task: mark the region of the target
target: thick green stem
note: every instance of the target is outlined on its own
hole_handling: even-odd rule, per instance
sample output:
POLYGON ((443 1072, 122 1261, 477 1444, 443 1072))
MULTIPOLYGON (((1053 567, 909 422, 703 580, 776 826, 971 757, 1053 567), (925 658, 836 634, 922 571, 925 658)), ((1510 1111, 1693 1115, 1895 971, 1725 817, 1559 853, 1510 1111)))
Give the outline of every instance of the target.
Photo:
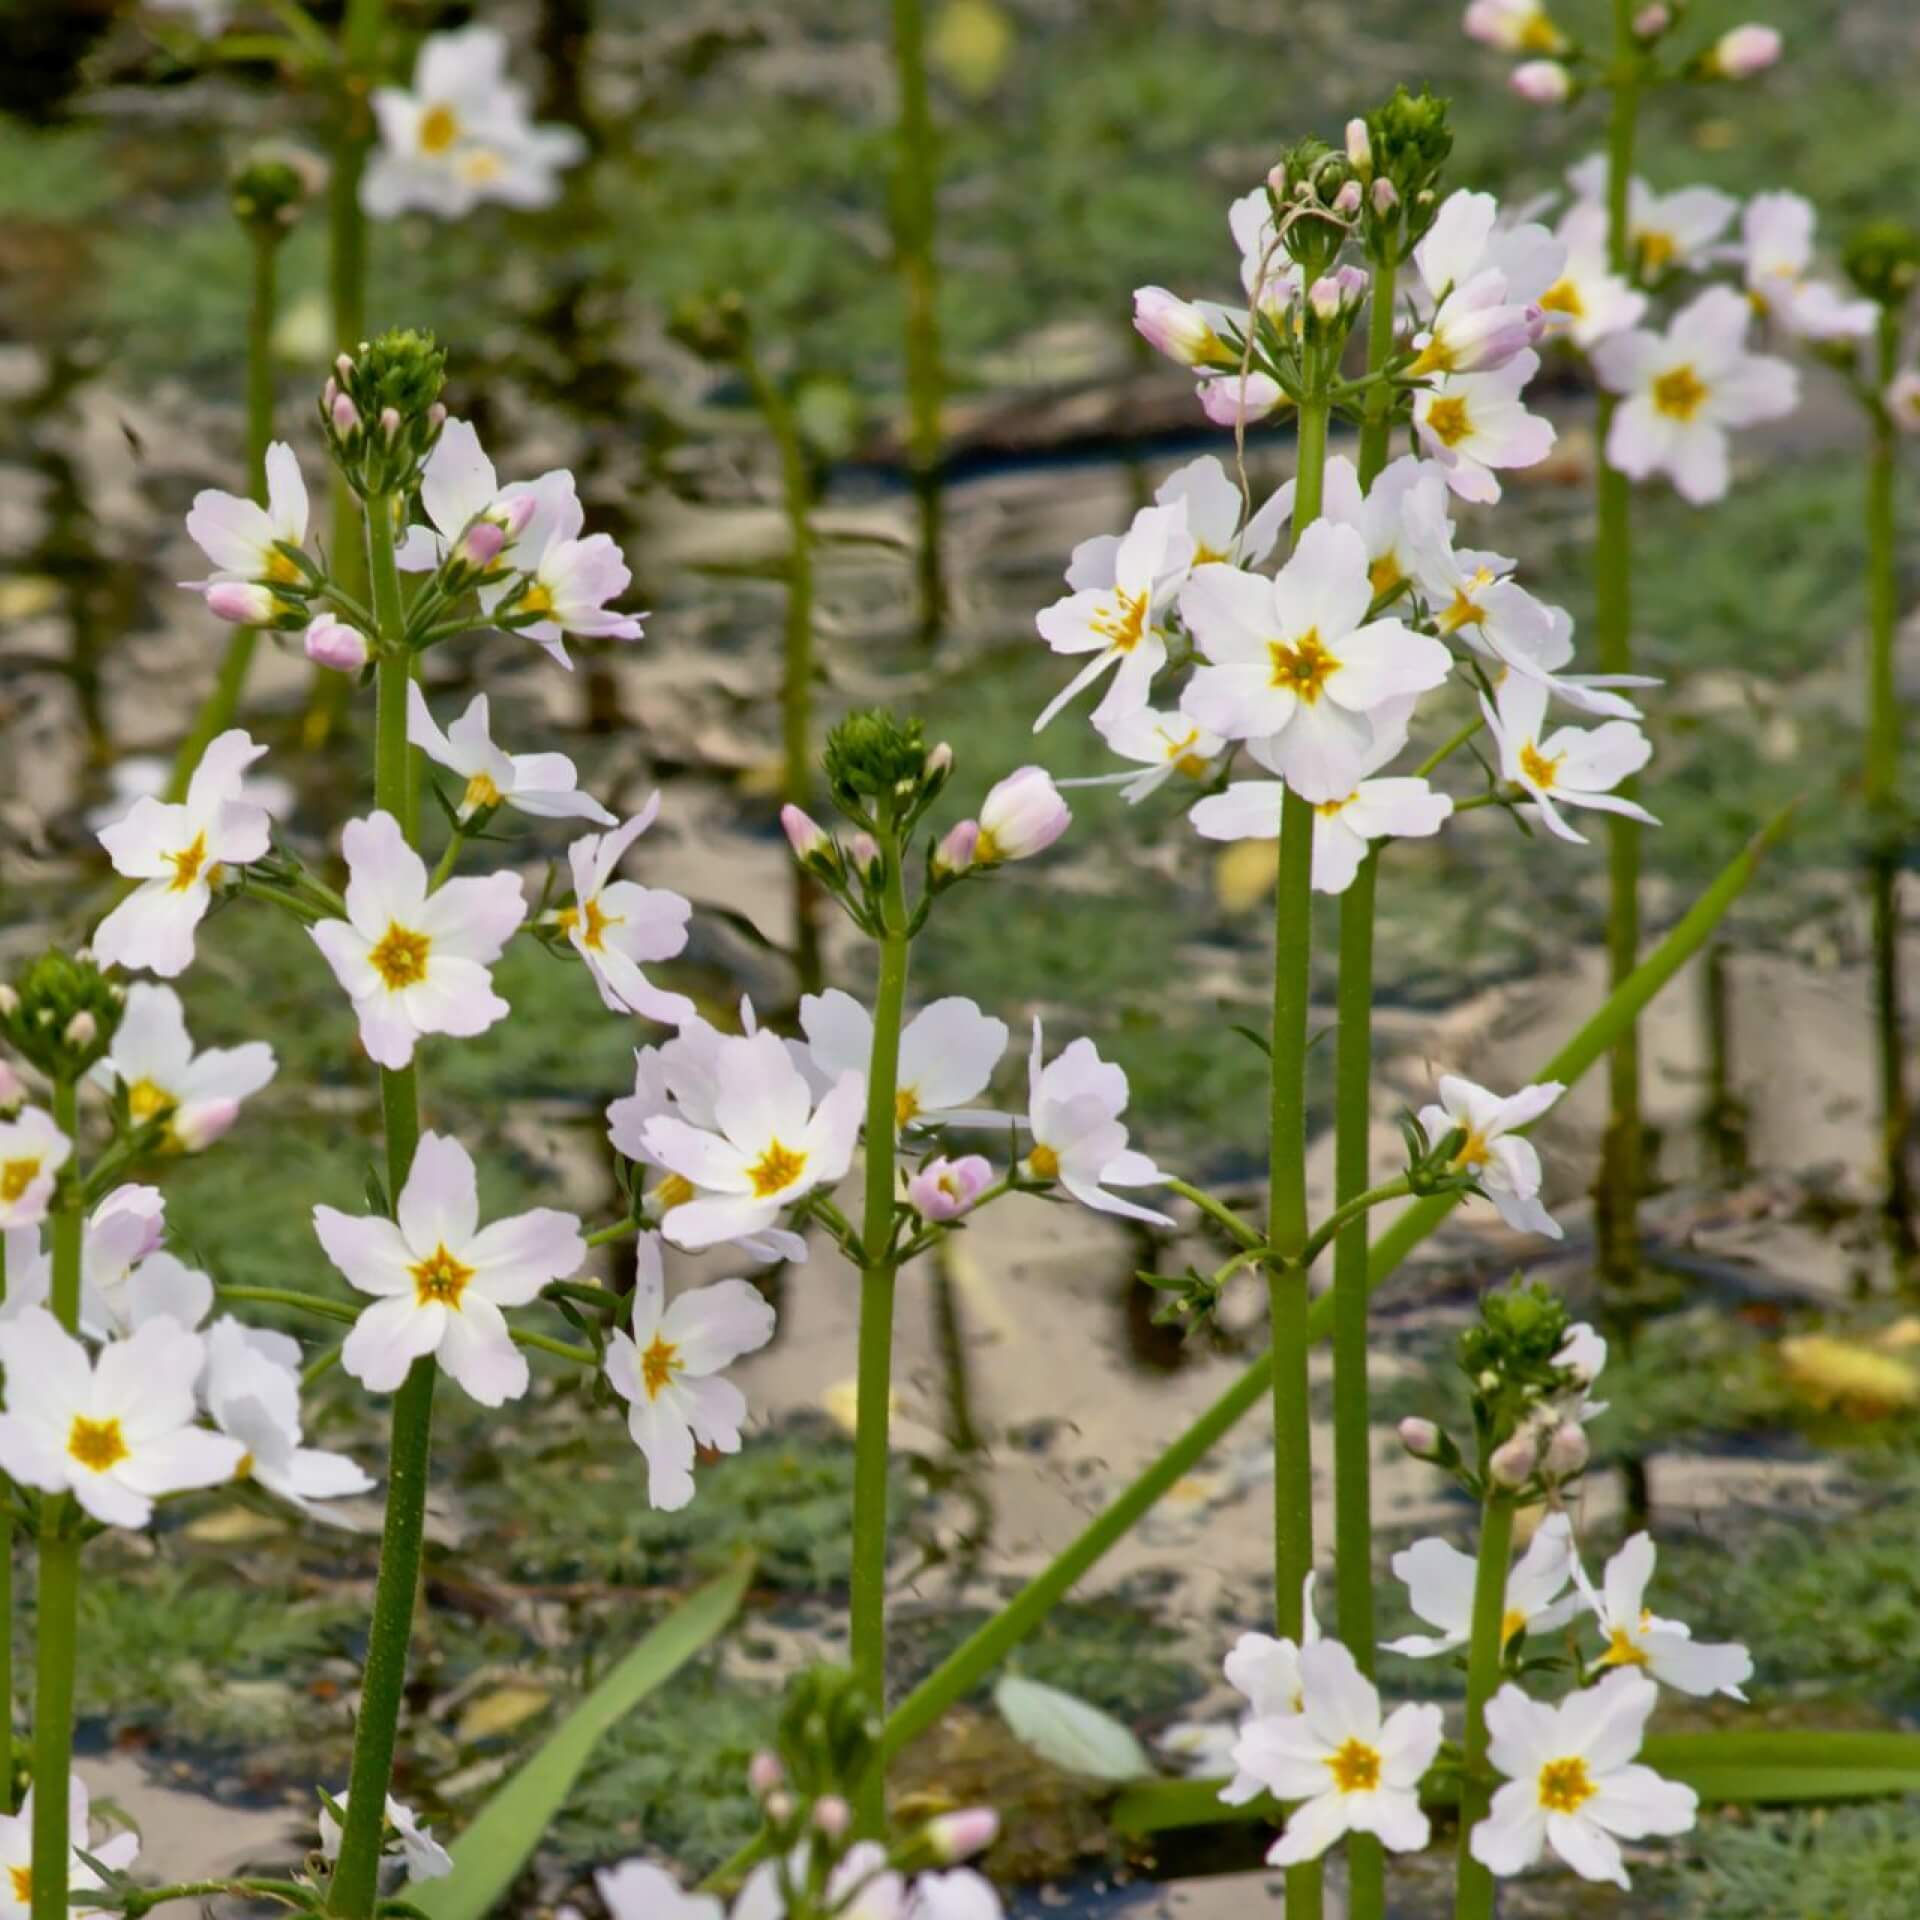
MULTIPOLYGON (((253 273, 248 332, 247 389, 247 470, 254 499, 266 503, 265 462, 273 431, 273 382, 272 333, 275 314, 279 232, 251 227, 253 273)), ((240 625, 231 632, 217 677, 176 757, 166 797, 173 802, 183 798, 191 777, 208 744, 234 722, 257 641, 258 629, 240 625)))
MULTIPOLYGON (((769 378, 749 342, 742 349, 741 366, 779 452, 784 507, 789 528, 789 564, 785 615, 782 699, 783 764, 781 797, 787 803, 809 811, 813 797, 812 712, 814 670, 813 647, 814 584, 811 468, 790 404, 776 382, 769 378)), ((804 864, 794 861, 795 965, 801 993, 819 992, 823 982, 819 919, 820 891, 816 878, 804 864)))
POLYGON ((1473 1829, 1487 1814, 1492 1794, 1485 1709, 1500 1683, 1504 1646, 1503 1625, 1515 1510, 1510 1500, 1494 1495, 1484 1504, 1470 1630, 1456 1889, 1455 1920, 1493 1920, 1495 1889, 1493 1875, 1471 1857, 1470 1846, 1473 1829))
POLYGON ((941 367, 937 304, 936 229, 936 168, 926 59, 924 0, 893 0, 894 48, 900 100, 893 202, 895 255, 905 302, 904 343, 909 412, 908 455, 921 515, 918 563, 919 617, 923 639, 935 639, 945 610, 940 535, 941 367))
MULTIPOLYGON (((1358 476, 1363 490, 1369 490, 1388 460, 1393 420, 1394 388, 1383 378, 1368 391, 1359 440, 1358 476)), ((1391 258, 1374 262, 1367 349, 1367 372, 1377 376, 1392 358, 1395 344, 1394 297, 1398 263, 1391 258)))
MULTIPOLYGON (((43 1869, 32 1876, 31 1920, 63 1920, 69 1911, 66 1869, 73 1837, 69 1831, 68 1787, 72 1752, 80 1543, 73 1531, 75 1516, 71 1495, 43 1496, 40 1512, 36 1617, 36 1673, 34 1703, 32 1860, 43 1869)), ((61 1201, 50 1217, 51 1274, 49 1306, 70 1335, 78 1330, 84 1220, 82 1189, 77 1163, 61 1187, 61 1201)), ((55 1080, 50 1108, 55 1125, 78 1147, 78 1092, 72 1080, 55 1080)))
MULTIPOLYGON (((898 1057, 909 957, 902 846, 891 829, 880 840, 886 873, 878 983, 867 1093, 860 1323, 859 1327, 850 1592, 851 1668, 875 1712, 885 1714, 887 1515, 893 1317, 897 1262, 894 1255, 895 1151, 898 1057)), ((856 1817, 862 1834, 876 1838, 884 1828, 884 1766, 876 1764, 863 1784, 856 1817)))
MULTIPOLYGON (((1621 1285, 1631 1282, 1637 1267, 1637 1208, 1641 1179, 1640 1070, 1637 1027, 1629 1027, 1617 1040, 1609 1059, 1609 1114, 1595 1206, 1603 1278, 1621 1285)), ((1631 524, 1630 482, 1606 458, 1605 449, 1617 402, 1603 394, 1598 409, 1597 515, 1595 600, 1598 664, 1608 674, 1632 673, 1631 524)), ((1631 275, 1635 266, 1629 220, 1629 185, 1634 164, 1641 58, 1632 31, 1632 0, 1615 0, 1615 60, 1608 142, 1609 257, 1615 272, 1631 275)), ((1610 987, 1617 988, 1638 964, 1640 825, 1623 815, 1607 816, 1609 888, 1608 946, 1610 987)), ((1620 787, 1622 797, 1631 797, 1631 781, 1620 787)))
MULTIPOLYGON (((385 1800, 391 1780, 412 1621, 420 1575, 437 1364, 429 1355, 415 1361, 393 1402, 384 1528, 340 1850, 328 1892, 328 1911, 349 1920, 370 1920, 377 1899, 385 1800)), ((397 817, 410 841, 415 837, 413 756, 406 737, 407 695, 412 660, 402 648, 405 618, 394 554, 394 521, 390 496, 374 494, 366 504, 369 569, 382 652, 377 666, 376 805, 397 817)), ((396 1203, 408 1177, 419 1136, 418 1091, 415 1068, 380 1071, 389 1194, 396 1203)))

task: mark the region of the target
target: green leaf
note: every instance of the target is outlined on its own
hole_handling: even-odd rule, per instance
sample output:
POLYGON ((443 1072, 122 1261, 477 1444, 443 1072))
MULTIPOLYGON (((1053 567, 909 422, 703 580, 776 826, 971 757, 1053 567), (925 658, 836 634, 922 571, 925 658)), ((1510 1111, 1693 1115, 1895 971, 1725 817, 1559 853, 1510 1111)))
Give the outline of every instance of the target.
POLYGON ((1025 1745, 1066 1772, 1093 1779, 1122 1783, 1151 1777, 1153 1765, 1131 1730, 1105 1712, 1065 1691, 1011 1673, 1001 1679, 994 1690, 994 1704, 1012 1732, 1025 1745))
POLYGON ((410 1894, 430 1920, 483 1920, 504 1896, 562 1805, 599 1738, 723 1631, 740 1606, 753 1571, 752 1558, 743 1558, 729 1573, 695 1592, 624 1656, 554 1732, 493 1795, 451 1849, 455 1868, 447 1878, 417 1886, 410 1894))

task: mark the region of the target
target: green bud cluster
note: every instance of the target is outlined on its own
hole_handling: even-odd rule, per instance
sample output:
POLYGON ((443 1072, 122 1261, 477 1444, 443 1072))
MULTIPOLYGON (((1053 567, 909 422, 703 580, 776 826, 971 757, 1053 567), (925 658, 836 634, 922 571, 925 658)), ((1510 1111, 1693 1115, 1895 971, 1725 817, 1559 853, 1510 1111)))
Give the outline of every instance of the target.
POLYGON ((1333 205, 1346 184, 1359 178, 1348 156, 1311 136, 1296 143, 1269 176, 1269 195, 1287 254, 1300 269, 1307 285, 1328 271, 1336 261, 1349 231, 1345 220, 1333 212, 1333 205))
POLYGON ((1481 1319, 1460 1336, 1458 1358, 1472 1388, 1477 1428, 1485 1444, 1496 1446, 1511 1435, 1542 1400, 1572 1388, 1576 1383, 1569 1370, 1555 1361, 1569 1335, 1571 1320, 1563 1300, 1543 1283, 1523 1284, 1517 1277, 1507 1288, 1490 1292, 1481 1298, 1481 1319))
POLYGON ((28 966, 10 987, 0 988, 0 1030, 20 1054, 51 1080, 76 1082, 107 1053, 122 1016, 126 990, 103 972, 88 953, 69 954, 50 948, 28 966))
POLYGON ((1863 295, 1888 308, 1902 306, 1920 283, 1920 232, 1898 220, 1878 220, 1854 231, 1843 251, 1843 266, 1850 279, 1863 295))
POLYGON ((877 1711, 848 1668, 822 1665, 797 1673, 788 1685, 776 1730, 776 1747, 798 1800, 809 1802, 827 1794, 854 1795, 877 1755, 881 1726, 877 1711))
POLYGON ((1440 204, 1440 179, 1453 147, 1448 102, 1424 88, 1412 95, 1402 86, 1384 104, 1365 117, 1374 176, 1365 204, 1368 251, 1376 259, 1405 259, 1431 226, 1440 204), (1384 180, 1391 191, 1378 186, 1384 180))
POLYGON ((267 238, 279 239, 295 225, 316 187, 311 166, 302 164, 302 157, 264 149, 243 161, 230 180, 230 204, 236 219, 251 232, 267 238))
POLYGON ((851 712, 829 732, 822 762, 830 794, 841 811, 862 826, 873 830, 916 820, 945 783, 950 770, 950 756, 928 748, 922 722, 916 717, 902 719, 884 708, 851 712))
POLYGON ((403 496, 412 491, 445 423, 446 410, 440 398, 445 382, 446 353, 429 332, 397 328, 361 344, 356 354, 341 354, 319 400, 320 420, 331 453, 354 490, 363 497, 378 493, 403 496))

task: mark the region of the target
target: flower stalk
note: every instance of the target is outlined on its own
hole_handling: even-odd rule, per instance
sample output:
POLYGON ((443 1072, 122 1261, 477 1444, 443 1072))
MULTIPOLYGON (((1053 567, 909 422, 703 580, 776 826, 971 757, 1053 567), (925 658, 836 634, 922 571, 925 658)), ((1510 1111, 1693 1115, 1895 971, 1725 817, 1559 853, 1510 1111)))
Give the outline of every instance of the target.
POLYGON ((1503 1661, 1503 1618, 1515 1514, 1514 1502, 1491 1488, 1484 1502, 1475 1577, 1469 1649, 1456 1889, 1455 1920, 1493 1920, 1495 1893, 1494 1877, 1471 1853, 1469 1840, 1491 1805, 1486 1706, 1500 1684, 1503 1661))

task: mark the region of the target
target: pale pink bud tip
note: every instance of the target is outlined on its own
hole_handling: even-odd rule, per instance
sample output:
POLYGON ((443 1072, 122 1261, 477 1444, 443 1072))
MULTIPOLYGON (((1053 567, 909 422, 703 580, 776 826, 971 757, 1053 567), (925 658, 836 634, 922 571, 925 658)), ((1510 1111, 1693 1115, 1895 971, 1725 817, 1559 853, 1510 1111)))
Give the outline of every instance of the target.
POLYGON ((1400 1422, 1397 1432, 1403 1446, 1412 1456, 1424 1458, 1438 1452, 1440 1441, 1439 1429, 1431 1420, 1409 1416, 1400 1422))
POLYGON ((254 583, 227 581, 214 583, 205 590, 205 601, 208 608, 216 617, 237 624, 259 625, 272 620, 278 611, 277 599, 270 589, 254 583))
POLYGON ((980 830, 979 821, 968 819, 958 823, 943 836, 936 848, 933 864, 936 871, 945 874, 965 872, 974 864, 980 830))
POLYGON ((1071 813, 1050 776, 1040 767, 1028 766, 1006 777, 989 792, 981 810, 973 859, 978 863, 1023 859, 1039 853, 1060 837, 1070 822, 1071 813))
POLYGON ((10 1113, 22 1104, 26 1096, 26 1087, 19 1075, 8 1063, 0 1060, 0 1114, 10 1113))
POLYGON ((1363 175, 1371 172, 1373 161, 1368 129, 1364 118, 1355 117, 1348 121, 1345 132, 1346 153, 1350 164, 1363 175))
POLYGON ((908 1180, 907 1199, 924 1220, 935 1223, 949 1221, 968 1211, 992 1180, 991 1166, 983 1156, 971 1155, 954 1161, 941 1157, 930 1161, 908 1180))
POLYGON ((1755 24, 1745 24, 1730 30, 1716 43, 1709 57, 1710 68, 1731 79, 1745 79, 1774 65, 1780 58, 1783 44, 1781 34, 1771 27, 1755 24))
POLYGON ((814 1826, 830 1840, 836 1840, 846 1833, 852 1822, 852 1810, 847 1801, 836 1795, 827 1795, 815 1803, 811 1815, 814 1826))
POLYGON ((749 1763, 747 1774, 750 1791, 758 1798, 763 1798, 781 1785, 784 1779, 784 1768, 778 1756, 769 1750, 760 1750, 753 1755, 749 1763))
POLYGON ((1572 78, 1568 68, 1552 59, 1526 62, 1515 68, 1509 77, 1510 88, 1517 96, 1533 105, 1546 106, 1562 104, 1570 98, 1572 91, 1572 78))
POLYGON ((826 833, 804 810, 793 804, 783 806, 780 816, 781 824, 797 858, 804 860, 826 853, 832 845, 826 833))
POLYGON ((11 1016, 18 1012, 21 1003, 17 992, 11 986, 0 984, 0 1015, 11 1016))
POLYGON ((331 614, 323 613, 315 618, 304 632, 304 650, 308 658, 320 666, 344 673, 357 673, 367 664, 371 650, 366 637, 357 629, 331 614))
POLYGON ((1362 204, 1363 192, 1362 183, 1356 179, 1350 179, 1341 187, 1333 202, 1333 212, 1344 217, 1350 217, 1358 213, 1362 204))
POLYGON ((935 777, 943 776, 950 772, 955 759, 950 743, 940 742, 928 753, 925 764, 927 775, 935 777))
POLYGON ((401 417, 397 409, 390 406, 382 410, 379 422, 380 428, 385 438, 391 440, 398 435, 401 424, 401 417))
POLYGON ((865 832, 856 832, 848 844, 850 858, 858 869, 865 870, 874 867, 880 860, 880 848, 873 836, 865 832))
POLYGON ((466 566, 476 570, 483 570, 490 566, 506 546, 507 537, 502 528, 483 518, 473 523, 462 536, 455 557, 466 566))
POLYGON ((962 1810, 935 1818, 926 1829, 927 1838, 937 1859, 945 1865, 971 1858, 992 1845, 999 1832, 999 1816, 991 1809, 982 1807, 962 1810))
POLYGON ((1663 4, 1648 5, 1633 17, 1632 30, 1635 36, 1642 39, 1653 39, 1666 32, 1673 22, 1670 8, 1663 4))
POLYGON ((1525 1486, 1535 1473, 1539 1456, 1537 1440, 1531 1433, 1525 1431, 1516 1434, 1494 1452, 1489 1462, 1489 1472, 1495 1484, 1510 1490, 1525 1486))
POLYGON ((1399 203, 1399 195, 1391 180, 1383 176, 1374 179, 1371 190, 1371 198, 1373 209, 1376 215, 1383 218, 1392 212, 1399 203))
POLYGON ((1545 1476, 1552 1480, 1563 1480, 1584 1471, 1590 1457, 1590 1443, 1582 1426, 1575 1421, 1557 1426, 1543 1454, 1542 1466, 1545 1476))
POLYGON ((1220 357, 1225 350, 1203 310, 1155 285, 1137 289, 1134 298, 1134 323, 1138 332, 1158 351, 1178 363, 1191 366, 1205 364, 1220 357))
POLYGON ((343 436, 349 434, 358 426, 360 417, 353 401, 344 392, 335 396, 331 403, 330 414, 335 431, 343 436))
POLYGON ((64 1035, 66 1044, 76 1047, 84 1047, 92 1044, 98 1035, 97 1021, 92 1013, 83 1009, 75 1014, 68 1023, 64 1035))
POLYGON ((490 510, 489 517, 500 526, 508 540, 516 539, 526 529, 538 507, 538 497, 529 492, 517 495, 490 510))

